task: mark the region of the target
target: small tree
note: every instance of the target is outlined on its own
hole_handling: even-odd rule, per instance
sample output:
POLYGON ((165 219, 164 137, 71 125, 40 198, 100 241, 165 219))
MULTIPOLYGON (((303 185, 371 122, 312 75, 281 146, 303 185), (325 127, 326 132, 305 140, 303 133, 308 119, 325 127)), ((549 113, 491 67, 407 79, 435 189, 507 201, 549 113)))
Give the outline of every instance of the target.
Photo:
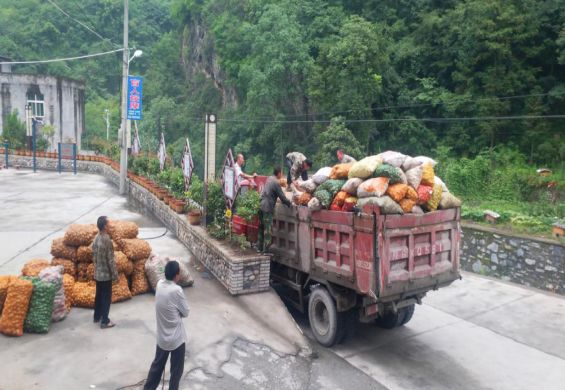
POLYGON ((15 110, 8 115, 5 125, 3 130, 2 137, 9 142, 11 148, 19 149, 24 147, 26 143, 26 130, 25 123, 20 121, 18 118, 18 112, 19 111, 15 110))
POLYGON ((326 130, 318 134, 317 139, 317 143, 319 147, 319 151, 316 155, 315 159, 315 163, 321 166, 331 166, 337 163, 336 151, 338 148, 342 148, 346 154, 350 155, 355 158, 361 158, 363 153, 361 145, 352 132, 345 125, 345 118, 340 116, 331 119, 330 124, 326 130))
POLYGON ((52 125, 49 124, 47 125, 42 126, 41 130, 41 134, 50 141, 49 142, 49 143, 52 147, 53 143, 53 138, 56 131, 55 127, 52 125))

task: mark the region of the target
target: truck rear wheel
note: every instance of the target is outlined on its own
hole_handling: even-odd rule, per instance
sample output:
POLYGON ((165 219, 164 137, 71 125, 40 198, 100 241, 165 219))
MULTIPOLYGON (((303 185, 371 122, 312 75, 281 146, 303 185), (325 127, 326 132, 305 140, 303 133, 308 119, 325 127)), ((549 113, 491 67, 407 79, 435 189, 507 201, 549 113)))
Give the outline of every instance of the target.
POLYGON ((343 335, 340 318, 338 314, 335 302, 326 288, 320 286, 313 289, 310 295, 308 307, 308 312, 310 325, 315 338, 322 346, 330 347, 336 344, 343 335))
POLYGON ((375 324, 380 327, 387 329, 392 329, 403 325, 410 321, 413 315, 415 309, 415 305, 413 304, 400 309, 395 313, 390 311, 381 316, 375 320, 375 324))

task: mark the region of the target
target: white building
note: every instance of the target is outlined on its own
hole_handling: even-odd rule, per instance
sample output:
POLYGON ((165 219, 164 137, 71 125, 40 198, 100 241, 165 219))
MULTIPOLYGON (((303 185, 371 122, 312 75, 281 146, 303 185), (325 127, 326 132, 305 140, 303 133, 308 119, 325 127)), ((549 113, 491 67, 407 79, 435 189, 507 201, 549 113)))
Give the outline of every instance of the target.
MULTIPOLYGON (((54 126, 55 132, 52 142, 51 149, 54 151, 58 142, 76 142, 80 151, 81 137, 85 127, 85 89, 84 82, 63 77, 12 73, 10 64, 0 65, 0 135, 2 131, 3 125, 11 111, 17 110, 20 120, 25 123, 25 108, 27 104, 31 105, 33 115, 44 123, 54 126)), ((4 57, 0 57, 0 62, 11 61, 4 57)))

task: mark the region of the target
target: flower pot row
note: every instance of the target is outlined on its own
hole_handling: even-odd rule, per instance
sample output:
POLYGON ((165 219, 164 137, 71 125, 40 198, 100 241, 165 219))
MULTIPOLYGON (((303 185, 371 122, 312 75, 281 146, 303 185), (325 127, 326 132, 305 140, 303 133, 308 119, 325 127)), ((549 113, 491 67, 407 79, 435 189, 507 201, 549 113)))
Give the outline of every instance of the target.
POLYGON ((130 180, 143 187, 150 192, 160 200, 161 200, 177 213, 182 214, 187 203, 184 200, 175 198, 168 190, 161 187, 157 184, 145 177, 137 175, 131 172, 128 172, 128 176, 130 180))

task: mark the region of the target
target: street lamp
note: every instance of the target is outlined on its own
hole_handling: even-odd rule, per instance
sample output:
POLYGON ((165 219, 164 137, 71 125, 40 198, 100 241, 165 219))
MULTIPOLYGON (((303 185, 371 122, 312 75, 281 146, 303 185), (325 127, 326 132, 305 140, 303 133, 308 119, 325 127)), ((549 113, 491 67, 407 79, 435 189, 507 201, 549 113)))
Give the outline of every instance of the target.
POLYGON ((130 62, 135 58, 142 56, 143 52, 144 51, 137 49, 139 50, 135 50, 134 53, 130 59, 129 57, 128 64, 128 66, 130 62))

